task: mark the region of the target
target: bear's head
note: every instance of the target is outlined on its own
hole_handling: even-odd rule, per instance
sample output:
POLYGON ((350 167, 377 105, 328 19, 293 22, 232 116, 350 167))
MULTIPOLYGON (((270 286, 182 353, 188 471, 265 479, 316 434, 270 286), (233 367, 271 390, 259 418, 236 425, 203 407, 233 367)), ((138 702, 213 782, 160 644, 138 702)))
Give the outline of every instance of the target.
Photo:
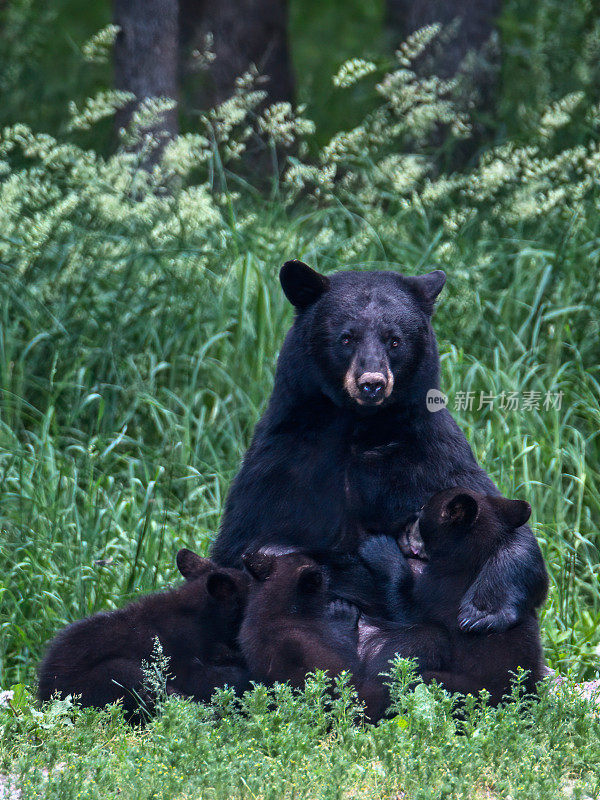
POLYGON ((430 322, 435 301, 445 282, 445 274, 439 270, 415 277, 407 277, 395 272, 346 271, 324 276, 300 261, 288 261, 281 267, 280 278, 285 295, 297 310, 297 317, 285 356, 288 368, 302 370, 295 378, 298 385, 311 383, 338 405, 359 410, 376 409, 397 403, 424 404, 427 390, 437 387, 439 367, 436 342, 430 322))
POLYGON ((426 556, 431 562, 447 559, 456 567, 478 567, 495 551, 500 542, 510 540, 516 530, 527 522, 531 513, 531 506, 525 501, 509 499, 498 495, 485 495, 466 488, 454 487, 437 493, 431 497, 419 513, 418 520, 412 525, 412 535, 415 541, 421 540, 426 556))
POLYGON ((244 554, 242 558, 245 567, 251 577, 250 592, 250 602, 257 597, 262 609, 266 613, 304 616, 308 616, 320 613, 325 608, 327 584, 323 568, 306 555, 298 552, 286 552, 282 554, 274 554, 267 551, 258 551, 244 554))
POLYGON ((191 628, 198 626, 220 640, 234 645, 240 627, 247 599, 249 580, 244 570, 229 568, 221 568, 208 558, 204 558, 187 549, 182 549, 177 554, 177 567, 187 582, 177 591, 179 602, 179 611, 183 613, 180 618, 188 620, 190 631, 188 636, 192 637, 191 628))

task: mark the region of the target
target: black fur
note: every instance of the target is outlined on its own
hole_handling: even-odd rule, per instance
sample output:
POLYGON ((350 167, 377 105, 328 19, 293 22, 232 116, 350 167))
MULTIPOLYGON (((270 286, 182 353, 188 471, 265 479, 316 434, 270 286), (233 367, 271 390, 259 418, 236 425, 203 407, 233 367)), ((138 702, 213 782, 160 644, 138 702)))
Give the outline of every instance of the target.
POLYGON ((177 558, 178 567, 188 581, 177 589, 148 596, 119 610, 108 613, 99 613, 70 625, 58 634, 50 644, 39 670, 39 696, 42 701, 48 700, 56 693, 62 696, 78 694, 82 705, 100 707, 121 699, 129 719, 143 721, 139 711, 140 702, 152 712, 153 700, 144 689, 142 660, 150 660, 155 637, 159 638, 165 655, 170 658, 168 691, 208 702, 215 688, 227 684, 242 692, 248 684, 248 675, 236 642, 247 592, 248 578, 241 570, 218 568, 209 560, 200 557, 188 550, 181 550, 177 558))
MULTIPOLYGON (((485 688, 490 692, 492 704, 497 704, 510 689, 511 675, 519 666, 529 671, 526 687, 531 693, 545 673, 537 619, 534 611, 527 612, 521 621, 506 631, 487 633, 464 633, 457 625, 457 615, 464 592, 489 559, 512 543, 531 511, 527 503, 494 495, 485 495, 462 488, 454 488, 435 494, 419 514, 417 533, 428 559, 417 573, 405 568, 403 580, 393 583, 393 590, 401 593, 404 604, 404 625, 365 620, 360 635, 360 651, 367 677, 373 678, 386 669, 390 659, 397 655, 417 658, 419 671, 426 682, 436 680, 453 692, 476 693, 485 688)), ((401 570, 389 563, 403 561, 404 557, 398 548, 395 558, 381 558, 382 548, 375 538, 361 547, 361 556, 379 576, 380 583, 394 581, 401 570)))
MULTIPOLYGON (((430 320, 435 299, 445 280, 439 271, 411 278, 390 272, 340 272, 325 278, 299 262, 288 262, 280 272, 284 290, 298 312, 280 353, 273 393, 229 494, 220 532, 211 554, 220 565, 240 566, 242 553, 271 544, 296 546, 315 551, 353 553, 366 535, 378 533, 396 535, 400 525, 435 492, 458 483, 478 492, 494 494, 498 491, 484 470, 477 464, 466 439, 446 409, 433 413, 426 409, 426 391, 439 386, 439 362, 435 337, 430 320), (363 376, 382 375, 382 380, 360 385, 363 376), (349 380, 359 394, 358 400, 345 387, 349 380)), ((463 628, 473 630, 504 630, 543 602, 547 592, 548 578, 535 536, 525 525, 482 566, 467 589, 457 612, 463 628)))
POLYGON ((360 664, 357 651, 358 637, 357 623, 358 613, 356 608, 340 600, 329 603, 324 569, 301 552, 276 555, 260 552, 244 555, 244 562, 252 577, 246 612, 240 631, 239 642, 252 678, 268 685, 278 682, 289 682, 293 687, 302 688, 307 674, 321 668, 333 678, 346 669, 356 677, 359 697, 364 703, 367 717, 380 716, 385 694, 377 683, 362 685, 359 678, 360 664))

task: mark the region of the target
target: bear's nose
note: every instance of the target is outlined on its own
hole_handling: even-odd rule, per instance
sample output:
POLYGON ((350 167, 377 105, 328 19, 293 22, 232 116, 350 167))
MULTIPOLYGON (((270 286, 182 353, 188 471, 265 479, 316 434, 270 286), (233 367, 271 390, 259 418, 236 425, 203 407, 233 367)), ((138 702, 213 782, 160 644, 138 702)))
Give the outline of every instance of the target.
POLYGON ((382 395, 386 385, 386 381, 384 377, 381 373, 364 373, 357 382, 360 393, 363 398, 367 400, 378 400, 382 395))

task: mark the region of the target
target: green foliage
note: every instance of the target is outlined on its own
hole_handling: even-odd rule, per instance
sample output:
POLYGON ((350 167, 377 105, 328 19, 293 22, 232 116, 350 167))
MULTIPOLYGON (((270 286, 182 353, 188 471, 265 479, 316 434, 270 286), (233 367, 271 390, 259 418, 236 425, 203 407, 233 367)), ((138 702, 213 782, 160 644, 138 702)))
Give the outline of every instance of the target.
POLYGON ((355 85, 351 91, 342 94, 336 91, 330 79, 345 61, 357 55, 379 63, 388 60, 383 26, 385 13, 385 0, 373 0, 367 3, 355 0, 289 0, 289 38, 298 102, 307 105, 309 116, 317 122, 317 142, 322 145, 341 128, 357 124, 366 111, 373 107, 373 82, 355 85))
MULTIPOLYGON (((110 83, 111 74, 107 48, 114 32, 111 26, 112 4, 107 0, 85 3, 74 0, 13 0, 0 4, 0 126, 22 122, 55 135, 63 129, 66 104, 72 100, 78 105, 110 83), (95 63, 94 70, 82 70, 82 56, 95 63)), ((583 91, 589 103, 597 103, 599 98, 598 55, 600 51, 600 17, 597 4, 591 0, 539 0, 533 3, 522 0, 504 0, 497 25, 502 53, 500 79, 489 106, 482 111, 491 138, 503 138, 505 131, 520 141, 527 138, 538 111, 570 93, 583 91)), ((354 127, 375 104, 372 80, 360 83, 344 94, 336 92, 329 79, 346 59, 357 56, 381 66, 388 64, 404 33, 386 28, 385 0, 289 0, 289 40, 295 78, 297 103, 307 105, 308 115, 317 122, 316 143, 322 147, 339 129, 354 127)), ((193 131, 196 124, 194 80, 182 86, 182 130, 193 131)), ((96 128, 93 147, 105 153, 112 142, 110 126, 96 128)), ((571 143, 587 140, 585 126, 571 126, 571 143)))
POLYGON ((151 699, 158 704, 163 704, 167 697, 167 683, 171 675, 170 668, 170 658, 164 652, 162 645, 158 636, 154 636, 153 647, 149 660, 142 660, 143 687, 151 699))
MULTIPOLYGON (((109 22, 107 5, 19 1, 0 8, 0 84, 4 129, 0 147, 0 689, 14 684, 11 696, 0 693, 0 797, 295 797, 600 797, 598 711, 578 695, 570 681, 597 677, 600 646, 599 530, 600 508, 599 241, 597 130, 600 118, 593 76, 596 27, 588 4, 504 4, 503 41, 514 43, 505 60, 504 93, 515 139, 486 149, 467 172, 449 175, 435 146, 440 128, 454 138, 469 136, 469 121, 454 111, 458 85, 415 74, 413 60, 437 33, 434 27, 412 37, 390 62, 353 45, 346 53, 362 56, 345 64, 316 38, 301 58, 334 58, 327 71, 338 75, 311 101, 317 124, 285 103, 261 111, 255 71, 241 77, 231 100, 195 118, 193 129, 168 145, 159 166, 139 168, 152 143, 145 132, 165 108, 163 101, 145 103, 113 155, 106 155, 112 114, 128 97, 111 90, 103 62, 113 31, 109 26, 82 48, 75 45, 109 22), (322 674, 310 680, 300 697, 287 686, 257 687, 239 702, 225 690, 207 707, 161 696, 167 666, 157 652, 147 674, 163 712, 141 732, 125 725, 118 705, 101 712, 80 709, 68 698, 39 709, 31 698, 43 646, 63 624, 176 581, 175 552, 185 545, 205 554, 217 528, 223 500, 271 388, 276 355, 293 315, 278 286, 277 269, 288 257, 300 257, 325 271, 342 267, 400 269, 408 275, 443 267, 449 276, 435 319, 442 357, 442 387, 478 458, 507 495, 528 498, 534 508, 533 525, 551 570, 551 592, 541 617, 547 660, 571 679, 533 704, 518 694, 498 711, 468 697, 461 718, 451 715, 457 701, 438 688, 416 684, 406 661, 394 665, 392 692, 394 717, 374 728, 357 724, 356 697, 344 678, 330 703, 322 674), (272 177, 258 188, 247 181, 255 157, 273 165, 272 177), (511 392, 538 398, 528 409, 501 407, 498 398, 511 392), (525 51, 537 54, 531 74, 514 66, 525 51), (561 408, 544 406, 547 392, 562 393, 561 408), (266 142, 265 153, 256 155, 256 130, 266 142), (90 72, 79 72, 84 57, 94 62, 90 72), (52 79, 54 62, 61 64, 61 82, 52 79), (454 407, 469 392, 473 407, 454 407), (348 116, 327 113, 353 107, 348 116)), ((353 6, 341 26, 360 41, 365 24, 375 31, 382 9, 353 6)), ((293 25, 301 26, 297 4, 292 6, 293 25)))
MULTIPOLYGON (((227 690, 216 694, 210 707, 171 698, 165 702, 162 714, 140 730, 124 724, 118 705, 104 711, 80 710, 70 699, 49 702, 40 712, 24 689, 17 686, 12 700, 0 705, 0 777, 5 797, 99 798, 117 794, 123 798, 205 797, 210 798, 317 798, 322 799, 407 797, 424 800, 452 797, 554 800, 558 797, 597 797, 600 790, 600 730, 597 709, 568 684, 555 693, 544 687, 539 704, 525 700, 516 685, 512 699, 499 710, 489 709, 484 700, 467 699, 461 718, 452 715, 454 703, 441 689, 418 684, 413 692, 399 685, 395 693, 399 713, 375 727, 358 723, 358 710, 346 682, 339 681, 330 704, 323 674, 308 679, 304 692, 294 692, 286 685, 267 690, 259 685, 237 702, 227 690)), ((411 681, 409 669, 399 665, 407 681, 411 681)))
MULTIPOLYGON (((110 22, 111 7, 109 2, 80 3, 76 0, 54 0, 50 3, 40 0, 13 0, 0 4, 0 121, 0 128, 18 121, 29 124, 35 129, 56 133, 63 128, 67 103, 72 100, 80 101, 111 81, 111 68, 108 64, 86 70, 82 62, 82 43, 99 29, 110 22)), ((96 145, 101 148, 108 139, 107 130, 96 130, 96 145)))
POLYGON ((600 641, 600 592, 597 579, 600 517, 599 430, 600 425, 597 152, 592 136, 600 114, 584 95, 574 94, 536 110, 527 145, 508 143, 488 150, 467 174, 440 173, 438 155, 427 143, 440 125, 467 136, 469 122, 453 113, 454 84, 416 76, 411 63, 436 30, 412 36, 387 74, 361 59, 340 66, 337 83, 341 97, 377 76, 368 112, 354 129, 336 134, 319 149, 312 122, 283 103, 256 114, 262 96, 250 71, 229 101, 198 118, 197 129, 168 144, 160 166, 139 168, 149 142, 145 131, 164 109, 163 102, 145 104, 109 158, 74 138, 83 130, 91 136, 126 98, 102 88, 89 101, 78 99, 60 135, 38 134, 22 123, 4 130, 0 145, 0 688, 15 684, 12 695, 0 694, 0 796, 27 797, 303 797, 597 797, 600 793, 597 711, 567 682, 554 692, 545 687, 537 704, 523 699, 517 685, 510 703, 495 711, 469 697, 457 719, 455 697, 415 682, 408 662, 399 661, 392 671, 393 717, 374 728, 357 723, 356 693, 343 677, 330 703, 323 675, 315 676, 299 696, 287 686, 257 687, 240 701, 221 691, 209 707, 164 697, 165 658, 157 651, 146 669, 148 686, 162 713, 141 732, 125 725, 118 705, 101 712, 79 709, 70 698, 37 709, 31 693, 44 643, 65 623, 176 581, 175 552, 184 545, 205 553, 217 527, 223 499, 271 387, 276 356, 291 316, 275 277, 281 261, 296 255, 327 271, 342 265, 419 272, 441 266, 450 276, 435 319, 441 347, 444 387, 452 407, 469 392, 474 404, 454 412, 479 458, 507 495, 529 498, 553 584, 541 619, 548 662, 574 680, 597 676, 600 641), (244 180, 256 129, 278 169, 265 193, 244 180), (480 398, 514 392, 539 398, 528 410, 491 407, 480 398), (592 143, 566 147, 585 123, 592 143), (544 407, 546 392, 563 393, 561 408, 544 407), (291 144, 295 155, 276 161, 291 144), (124 149, 138 143, 139 155, 124 149))
MULTIPOLYGON (((569 93, 583 91, 590 103, 596 103, 600 98, 598 91, 599 82, 598 61, 600 50, 600 20, 598 5, 592 0, 577 0, 567 3, 555 0, 532 3, 521 0, 505 0, 499 22, 504 51, 498 121, 505 125, 511 135, 527 136, 530 129, 532 114, 569 93)), ((575 127, 571 138, 581 137, 585 142, 585 131, 575 127)))
MULTIPOLYGON (((462 392, 473 392, 474 404, 456 414, 478 457, 506 494, 529 498, 534 509, 533 523, 549 565, 553 586, 542 620, 549 663, 582 679, 598 673, 600 594, 597 581, 600 481, 598 473, 600 404, 599 378, 597 145, 561 148, 557 137, 568 134, 571 113, 587 101, 573 97, 539 111, 537 127, 527 147, 509 143, 489 149, 469 173, 440 174, 435 154, 422 146, 441 124, 467 136, 469 122, 453 113, 454 83, 416 75, 411 64, 438 32, 434 27, 413 36, 398 52, 394 69, 379 76, 373 108, 354 130, 336 134, 310 162, 314 125, 283 103, 256 114, 262 98, 253 71, 241 77, 234 97, 198 118, 197 130, 167 145, 161 164, 141 169, 151 120, 165 110, 162 101, 146 103, 122 137, 123 147, 108 158, 75 142, 68 130, 60 137, 36 133, 22 123, 5 129, 0 144, 0 592, 2 596, 0 683, 31 682, 45 642, 65 623, 164 585, 175 577, 174 554, 183 545, 205 552, 216 531, 225 493, 270 390, 277 353, 292 315, 275 278, 281 262, 294 255, 324 270, 346 266, 400 269, 410 274, 440 267, 450 276, 435 321, 441 345, 444 387, 453 408, 462 392), (296 145, 262 194, 244 179, 258 128, 266 139, 266 151, 276 165, 281 143, 296 145), (538 405, 516 411, 480 403, 480 394, 537 392, 538 405), (543 407, 546 392, 563 393, 561 409, 543 407), (139 154, 124 148, 138 142, 139 154)), ((114 108, 120 98, 106 93, 73 114, 90 126, 114 108)), ((342 68, 339 93, 373 69, 355 61, 342 68)), ((597 108, 586 107, 591 132, 597 123, 597 108)))

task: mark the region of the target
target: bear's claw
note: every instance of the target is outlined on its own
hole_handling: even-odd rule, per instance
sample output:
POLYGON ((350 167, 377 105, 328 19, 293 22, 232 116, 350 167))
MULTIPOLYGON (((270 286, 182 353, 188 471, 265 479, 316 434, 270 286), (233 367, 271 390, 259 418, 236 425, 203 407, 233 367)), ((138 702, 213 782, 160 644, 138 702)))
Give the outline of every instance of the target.
POLYGON ((479 608, 471 602, 462 605, 458 618, 459 627, 464 631, 473 633, 490 632, 502 632, 515 625, 518 621, 518 615, 515 609, 508 608, 503 608, 494 612, 479 608))

